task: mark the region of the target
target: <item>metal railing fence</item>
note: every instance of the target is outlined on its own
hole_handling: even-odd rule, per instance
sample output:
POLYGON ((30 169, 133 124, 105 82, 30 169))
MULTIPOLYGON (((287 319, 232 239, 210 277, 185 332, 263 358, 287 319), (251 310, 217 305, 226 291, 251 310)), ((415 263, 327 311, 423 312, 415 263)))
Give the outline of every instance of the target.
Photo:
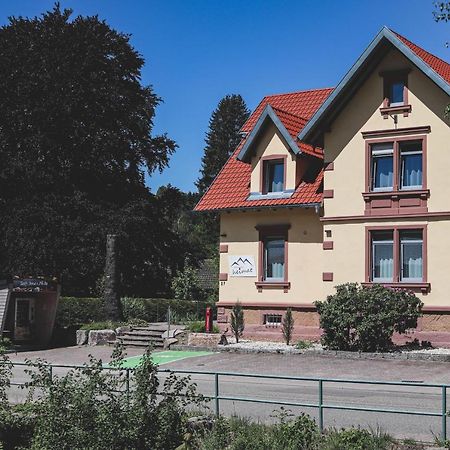
MULTIPOLYGON (((312 408, 318 410, 318 426, 322 433, 324 429, 324 410, 335 410, 369 412, 388 414, 394 414, 429 417, 441 417, 440 437, 444 442, 447 438, 447 417, 449 413, 447 409, 447 391, 450 387, 450 384, 427 383, 403 381, 388 381, 309 377, 288 376, 216 371, 187 370, 173 369, 163 369, 159 368, 157 372, 190 375, 199 375, 210 376, 213 382, 214 389, 212 395, 203 395, 204 398, 213 401, 215 414, 220 416, 220 407, 221 401, 229 401, 278 405, 295 407, 312 408), (324 402, 324 388, 326 384, 337 384, 383 386, 414 387, 439 389, 440 393, 441 407, 438 411, 424 411, 405 409, 382 408, 328 403, 324 402), (295 381, 301 381, 317 383, 317 402, 296 402, 258 398, 221 395, 220 380, 227 377, 232 377, 256 379, 295 381)), ((133 368, 125 368, 106 366, 101 369, 125 373, 124 383, 126 395, 129 396, 131 387, 130 382, 133 368)), ((74 369, 84 369, 88 367, 81 365, 49 364, 50 376, 53 376, 55 368, 74 369)), ((28 363, 20 363, 14 362, 11 367, 34 367, 28 363)), ((27 383, 22 383, 11 381, 11 386, 23 386, 27 383)))

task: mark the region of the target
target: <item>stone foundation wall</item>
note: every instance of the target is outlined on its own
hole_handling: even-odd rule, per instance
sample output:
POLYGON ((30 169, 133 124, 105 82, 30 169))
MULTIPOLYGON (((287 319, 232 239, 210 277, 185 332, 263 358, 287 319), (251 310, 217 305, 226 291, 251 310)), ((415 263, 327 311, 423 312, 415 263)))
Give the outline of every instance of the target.
POLYGON ((217 333, 189 333, 188 338, 188 346, 209 347, 216 347, 220 340, 221 335, 217 333))
MULTIPOLYGON (((402 335, 393 339, 400 344, 416 337, 419 341, 424 340, 429 341, 436 346, 450 347, 450 311, 437 312, 425 310, 423 316, 419 319, 417 329, 409 335, 402 335)), ((257 307, 244 307, 244 313, 245 325, 244 338, 272 341, 283 341, 281 326, 264 325, 264 314, 281 314, 283 317, 287 308, 276 308, 271 306, 267 308, 257 307)), ((313 341, 319 341, 321 333, 319 325, 319 316, 316 311, 302 307, 297 309, 292 307, 292 311, 295 322, 294 331, 294 339, 305 339, 313 341)), ((218 307, 218 324, 221 330, 229 329, 229 323, 232 307, 218 307)))

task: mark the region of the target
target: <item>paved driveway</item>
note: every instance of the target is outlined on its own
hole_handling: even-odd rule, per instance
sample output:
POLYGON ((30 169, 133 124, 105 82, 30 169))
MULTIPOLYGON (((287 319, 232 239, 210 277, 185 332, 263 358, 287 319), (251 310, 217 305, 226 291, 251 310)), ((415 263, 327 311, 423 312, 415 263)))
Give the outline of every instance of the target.
MULTIPOLYGON (((186 359, 163 365, 164 369, 219 371, 331 378, 346 378, 364 380, 414 381, 428 383, 450 383, 450 363, 388 360, 349 360, 330 357, 305 355, 252 354, 216 353, 211 355, 186 359)), ((441 405, 440 390, 435 388, 386 386, 348 385, 340 383, 324 383, 324 402, 328 404, 427 411, 440 411, 441 405)), ((431 442, 440 432, 441 418, 347 411, 325 410, 325 425, 338 427, 356 425, 382 429, 398 437, 410 437, 431 442)), ((219 377, 220 395, 290 402, 318 403, 318 388, 316 382, 262 379, 234 376, 230 377, 219 377)), ((78 364, 87 360, 88 352, 107 361, 111 348, 105 347, 78 347, 12 355, 12 361, 22 361, 26 358, 43 357, 52 363, 78 364)), ((277 405, 271 405, 221 400, 220 405, 221 412, 228 414, 234 413, 249 416, 261 420, 269 420, 277 405)), ((200 392, 207 395, 213 394, 214 378, 210 375, 193 375, 192 380, 197 383, 200 392)), ((317 418, 317 410, 310 408, 289 407, 294 413, 303 410, 317 418)), ((130 349, 129 356, 142 352, 130 349)))

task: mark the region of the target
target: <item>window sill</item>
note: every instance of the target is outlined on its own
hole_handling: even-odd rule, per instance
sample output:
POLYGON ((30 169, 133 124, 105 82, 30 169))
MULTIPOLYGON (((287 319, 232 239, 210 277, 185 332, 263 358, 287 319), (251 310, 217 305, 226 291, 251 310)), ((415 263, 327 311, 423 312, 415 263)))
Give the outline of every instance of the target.
POLYGON ((380 283, 372 282, 363 282, 362 285, 365 286, 372 286, 378 284, 382 285, 385 287, 397 289, 406 289, 411 290, 415 292, 420 291, 423 293, 428 293, 431 288, 431 284, 426 282, 378 282, 380 283))
POLYGON ((412 105, 398 105, 394 106, 380 107, 380 112, 383 117, 386 118, 390 115, 395 114, 400 114, 402 113, 406 118, 410 112, 411 113, 412 109, 412 105))
POLYGON ((280 282, 260 281, 259 282, 255 282, 255 285, 259 292, 262 292, 263 289, 283 289, 285 293, 286 292, 290 289, 290 282, 286 282, 284 281, 280 282))
POLYGON ((392 198, 411 197, 419 197, 425 199, 429 197, 430 193, 430 189, 404 189, 402 190, 392 190, 378 191, 363 192, 362 195, 365 200, 370 200, 373 198, 378 198, 382 197, 384 198, 388 197, 392 198))

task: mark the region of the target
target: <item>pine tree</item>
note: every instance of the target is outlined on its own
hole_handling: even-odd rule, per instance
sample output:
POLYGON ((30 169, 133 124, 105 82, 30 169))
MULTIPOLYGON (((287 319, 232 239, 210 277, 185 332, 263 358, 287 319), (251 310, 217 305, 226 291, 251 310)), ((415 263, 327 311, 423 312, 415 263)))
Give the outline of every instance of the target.
POLYGON ((287 308, 286 313, 283 319, 282 326, 282 331, 284 339, 287 345, 290 345, 291 339, 292 341, 292 337, 294 326, 294 319, 293 317, 291 308, 287 308))
POLYGON ((233 334, 234 334, 237 344, 239 341, 239 339, 242 335, 245 327, 244 314, 242 306, 238 301, 233 307, 231 314, 230 326, 233 334))
POLYGON ((208 188, 233 151, 234 151, 241 139, 239 132, 244 123, 248 118, 250 113, 243 99, 240 95, 228 95, 221 99, 215 111, 213 112, 209 122, 209 129, 206 135, 204 154, 202 160, 201 175, 196 183, 199 193, 203 194, 208 188))

